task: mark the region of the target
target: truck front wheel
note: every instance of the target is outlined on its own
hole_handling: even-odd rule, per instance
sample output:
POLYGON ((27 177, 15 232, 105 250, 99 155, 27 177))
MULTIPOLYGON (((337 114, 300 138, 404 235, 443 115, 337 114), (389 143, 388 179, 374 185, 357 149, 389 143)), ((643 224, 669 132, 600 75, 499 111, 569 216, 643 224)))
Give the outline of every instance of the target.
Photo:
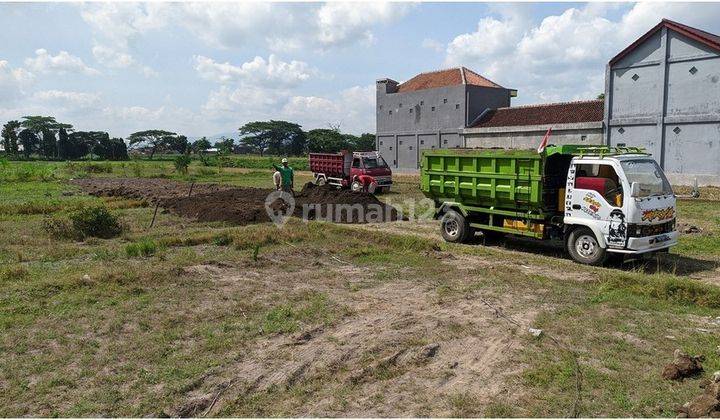
POLYGON ((467 220, 463 215, 453 210, 448 210, 443 216, 441 220, 441 229, 443 238, 449 242, 464 242, 471 237, 471 229, 467 220))
POLYGON ((594 265, 601 265, 607 259, 607 253, 605 249, 601 247, 593 232, 589 228, 583 227, 579 227, 570 232, 567 239, 567 249, 572 259, 581 264, 594 265))

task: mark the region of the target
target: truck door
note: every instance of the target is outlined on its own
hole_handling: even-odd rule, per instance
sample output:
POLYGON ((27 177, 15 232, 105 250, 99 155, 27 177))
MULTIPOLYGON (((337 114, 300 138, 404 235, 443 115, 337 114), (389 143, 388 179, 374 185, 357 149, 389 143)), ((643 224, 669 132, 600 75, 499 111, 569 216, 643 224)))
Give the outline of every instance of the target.
POLYGON ((626 212, 624 206, 622 182, 611 162, 596 161, 585 162, 581 161, 572 164, 569 171, 566 198, 566 215, 574 219, 581 220, 595 232, 599 232, 607 246, 611 248, 625 248, 627 239, 627 231, 626 212))

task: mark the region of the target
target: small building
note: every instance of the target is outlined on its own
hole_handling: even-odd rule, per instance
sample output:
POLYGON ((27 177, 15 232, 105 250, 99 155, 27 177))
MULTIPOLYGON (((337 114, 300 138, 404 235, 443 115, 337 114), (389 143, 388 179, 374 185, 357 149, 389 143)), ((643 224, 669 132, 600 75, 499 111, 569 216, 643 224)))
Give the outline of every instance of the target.
POLYGON ((610 60, 606 70, 605 107, 605 143, 611 145, 642 146, 654 155, 673 183, 690 184, 696 178, 701 185, 720 185, 720 36, 665 19, 610 60))
POLYGON ((467 128, 462 130, 465 146, 472 148, 486 147, 524 149, 536 148, 549 128, 553 128, 550 143, 558 145, 565 144, 578 144, 599 145, 603 144, 603 100, 597 100, 487 109, 467 128))
POLYGON ((420 151, 424 149, 462 147, 461 130, 488 108, 506 107, 510 106, 510 98, 516 94, 514 90, 505 88, 464 67, 448 69, 420 74, 403 83, 399 83, 391 79, 377 79, 376 110, 376 146, 389 165, 395 168, 415 170, 419 167, 420 151))

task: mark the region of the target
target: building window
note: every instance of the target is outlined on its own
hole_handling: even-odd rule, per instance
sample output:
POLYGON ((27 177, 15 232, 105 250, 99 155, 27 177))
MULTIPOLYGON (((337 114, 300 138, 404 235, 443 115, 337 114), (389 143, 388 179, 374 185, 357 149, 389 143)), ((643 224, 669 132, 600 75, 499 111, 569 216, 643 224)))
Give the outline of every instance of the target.
POLYGON ((393 150, 393 147, 391 146, 389 146, 389 150, 393 150))
POLYGON ((635 74, 631 77, 633 81, 636 81, 641 77, 637 74, 635 74))
POLYGON ((682 131, 679 126, 678 128, 677 125, 673 130, 673 131, 676 135, 678 134, 682 131))
POLYGON ((455 108, 456 110, 459 109, 460 105, 461 104, 455 104, 455 108))
POLYGON ((413 146, 409 146, 408 150, 409 148, 409 150, 413 150, 413 146))
POLYGON ((435 111, 435 106, 432 106, 431 109, 431 111, 435 111))
POLYGON ((379 109, 382 110, 383 109, 383 105, 379 105, 379 109))
POLYGON ((402 145, 403 143, 402 139, 400 142, 399 140, 399 145, 402 145))
POLYGON ((698 69, 694 66, 690 68, 689 71, 692 75, 695 75, 698 71, 698 69))
POLYGON ((446 138, 444 141, 443 139, 443 144, 447 144, 448 142, 448 141, 446 138))
POLYGON ((383 141, 379 141, 379 145, 382 146, 383 145, 383 141))
POLYGON ((410 108, 409 111, 410 114, 414 113, 413 112, 413 108, 410 108))
POLYGON ((618 133, 623 134, 625 131, 625 129, 621 127, 618 129, 618 133))
POLYGON ((424 105, 424 101, 420 101, 420 104, 421 106, 424 105))
POLYGON ((420 140, 420 144, 423 145, 424 144, 424 140, 420 140))
POLYGON ((402 108, 402 103, 399 103, 399 108, 402 108))
POLYGON ((389 110, 389 115, 392 115, 393 114, 392 110, 389 110))
POLYGON ((443 103, 447 103, 447 98, 444 98, 443 101, 443 103))
POLYGON ((581 137, 581 141, 583 142, 586 141, 587 137, 586 135, 582 135, 581 137))

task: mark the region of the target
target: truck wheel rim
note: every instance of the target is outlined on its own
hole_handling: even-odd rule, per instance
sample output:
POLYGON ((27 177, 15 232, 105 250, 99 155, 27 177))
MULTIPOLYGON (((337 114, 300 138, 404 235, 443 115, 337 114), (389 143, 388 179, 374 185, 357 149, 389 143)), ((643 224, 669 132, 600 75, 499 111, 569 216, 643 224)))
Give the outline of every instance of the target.
POLYGON ((599 250, 599 246, 596 239, 592 236, 587 234, 579 237, 576 243, 576 250, 578 254, 582 257, 587 259, 591 259, 596 256, 599 250))
POLYGON ((445 222, 445 231, 449 236, 453 237, 457 235, 458 233, 459 227, 457 221, 450 219, 445 222))

